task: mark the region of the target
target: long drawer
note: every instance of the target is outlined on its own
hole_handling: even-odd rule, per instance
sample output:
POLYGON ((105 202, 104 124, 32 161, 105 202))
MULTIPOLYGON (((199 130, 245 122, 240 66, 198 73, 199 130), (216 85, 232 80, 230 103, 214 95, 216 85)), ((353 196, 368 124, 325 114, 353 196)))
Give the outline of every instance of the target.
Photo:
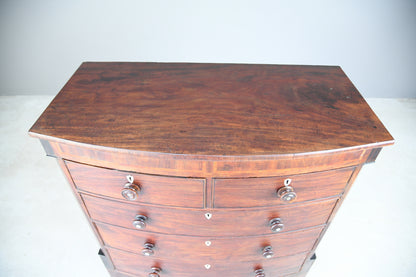
POLYGON ((307 254, 308 253, 300 253, 295 255, 283 257, 271 260, 260 261, 240 262, 232 262, 223 260, 211 261, 207 260, 204 262, 192 261, 185 261, 174 259, 163 259, 143 257, 139 255, 122 251, 115 249, 107 248, 116 269, 122 272, 126 272, 138 277, 147 277, 150 272, 152 272, 152 266, 161 269, 160 276, 179 277, 204 277, 221 276, 244 277, 253 277, 256 269, 260 268, 264 269, 266 276, 282 276, 298 272, 307 254))
POLYGON ((271 208, 255 209, 245 209, 229 210, 219 209, 209 210, 211 216, 208 220, 206 216, 208 210, 202 210, 159 207, 146 205, 130 204, 100 198, 84 194, 82 197, 89 213, 93 220, 120 226, 131 229, 137 229, 160 233, 175 234, 198 236, 244 236, 268 234, 273 234, 271 221, 277 217, 283 225, 279 233, 325 224, 337 200, 333 199, 317 202, 312 202, 288 206, 280 206, 271 208), (145 224, 137 224, 137 220, 137 216, 145 224))
POLYGON ((209 237, 198 237, 158 234, 133 230, 101 223, 96 223, 97 228, 105 245, 122 250, 137 253, 142 253, 146 248, 145 244, 149 243, 153 244, 152 250, 155 258, 172 258, 188 260, 195 260, 204 261, 208 259, 240 261, 267 260, 264 256, 266 247, 271 246, 272 258, 287 256, 309 251, 313 246, 317 239, 323 227, 321 226, 300 231, 269 235, 259 236, 227 238, 209 237))

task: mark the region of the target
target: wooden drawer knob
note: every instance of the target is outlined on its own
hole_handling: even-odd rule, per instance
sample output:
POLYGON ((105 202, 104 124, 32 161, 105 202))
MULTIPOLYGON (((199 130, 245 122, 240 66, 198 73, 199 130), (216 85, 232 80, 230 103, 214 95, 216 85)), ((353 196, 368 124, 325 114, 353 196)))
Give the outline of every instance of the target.
POLYGON ((138 229, 145 229, 147 225, 146 224, 147 217, 143 215, 137 215, 136 214, 135 219, 133 222, 133 226, 138 229))
POLYGON ((264 269, 256 269, 254 273, 256 274, 255 277, 264 277, 266 276, 264 272, 264 269))
POLYGON ((263 257, 266 257, 264 258, 269 259, 273 257, 274 255, 274 253, 271 246, 266 246, 265 248, 264 246, 263 253, 263 257))
POLYGON ((284 227, 284 225, 281 220, 280 218, 274 218, 269 221, 269 224, 271 231, 276 232, 276 233, 282 231, 284 227))
POLYGON ((284 182, 284 186, 278 189, 277 191, 277 195, 282 201, 286 202, 290 202, 296 199, 297 195, 293 188, 293 187, 290 186, 291 180, 292 179, 286 179, 284 182))
POLYGON ((127 200, 132 201, 136 200, 140 191, 140 187, 137 185, 132 182, 134 182, 134 178, 130 175, 129 175, 127 176, 126 177, 128 181, 129 182, 125 184, 123 189, 121 193, 123 197, 127 200))
POLYGON ((153 251, 154 245, 153 243, 146 243, 145 242, 144 247, 142 250, 142 254, 145 256, 153 256, 154 254, 154 249, 153 251))
POLYGON ((151 269, 152 271, 147 275, 150 277, 160 277, 159 273, 161 272, 161 269, 157 267, 152 267, 151 269))

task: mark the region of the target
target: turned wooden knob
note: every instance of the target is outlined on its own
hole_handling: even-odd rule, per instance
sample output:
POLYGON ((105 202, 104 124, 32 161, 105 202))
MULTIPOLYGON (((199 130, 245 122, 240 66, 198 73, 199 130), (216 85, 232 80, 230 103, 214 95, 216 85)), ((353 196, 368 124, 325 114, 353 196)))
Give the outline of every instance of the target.
POLYGON ((128 183, 128 184, 125 185, 124 188, 121 193, 123 197, 127 200, 132 201, 137 199, 138 195, 138 193, 140 190, 139 186, 136 186, 138 185, 128 183))
POLYGON ((159 273, 161 272, 161 269, 157 267, 152 267, 151 269, 152 271, 147 275, 150 277, 160 277, 159 273))
POLYGON ((153 256, 154 254, 154 249, 153 251, 154 245, 153 243, 146 243, 145 242, 144 247, 142 250, 142 254, 145 256, 153 256))
POLYGON ((135 219, 133 222, 133 226, 138 229, 145 229, 147 225, 146 224, 147 217, 143 215, 137 215, 136 214, 135 219))
POLYGON ((274 255, 274 253, 271 246, 266 246, 265 248, 264 246, 263 253, 263 257, 266 257, 264 258, 269 259, 273 257, 274 255))
POLYGON ((290 186, 291 180, 292 179, 286 179, 284 182, 284 186, 278 189, 277 194, 277 195, 282 201, 286 202, 290 202, 296 199, 297 195, 293 188, 293 187, 290 186))
POLYGON ((280 218, 274 218, 269 221, 269 224, 271 231, 276 232, 276 233, 281 231, 282 229, 283 231, 284 225, 282 222, 280 218))
POLYGON ((264 269, 258 269, 253 272, 256 274, 255 277, 264 277, 266 276, 264 272, 264 269))
POLYGON ((125 184, 123 189, 121 193, 123 197, 127 200, 132 201, 136 200, 140 191, 140 187, 132 182, 134 182, 134 180, 133 176, 130 175, 126 176, 128 183, 125 184))

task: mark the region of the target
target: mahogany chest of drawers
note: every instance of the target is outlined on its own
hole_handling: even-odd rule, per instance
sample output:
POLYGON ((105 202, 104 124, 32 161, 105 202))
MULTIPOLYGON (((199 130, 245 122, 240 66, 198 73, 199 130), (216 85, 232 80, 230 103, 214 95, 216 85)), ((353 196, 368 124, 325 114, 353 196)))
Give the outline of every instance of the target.
POLYGON ((305 276, 315 257, 314 251, 362 166, 375 160, 382 147, 393 143, 393 139, 340 68, 335 66, 313 66, 159 63, 89 63, 83 63, 30 130, 30 135, 39 138, 48 156, 57 158, 102 247, 100 252, 111 276, 179 276, 231 276, 236 277, 305 276))

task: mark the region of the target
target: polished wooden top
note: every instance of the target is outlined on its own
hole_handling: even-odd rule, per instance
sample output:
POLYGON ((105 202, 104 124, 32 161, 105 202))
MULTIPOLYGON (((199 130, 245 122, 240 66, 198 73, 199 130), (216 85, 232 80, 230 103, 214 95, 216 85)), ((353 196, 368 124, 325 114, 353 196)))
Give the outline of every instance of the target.
POLYGON ((101 62, 84 62, 29 131, 31 135, 46 139, 65 140, 98 146, 148 152, 197 155, 240 156, 251 155, 280 155, 365 147, 382 146, 393 143, 393 139, 340 67, 332 66, 259 65, 237 64, 144 63, 101 62))

